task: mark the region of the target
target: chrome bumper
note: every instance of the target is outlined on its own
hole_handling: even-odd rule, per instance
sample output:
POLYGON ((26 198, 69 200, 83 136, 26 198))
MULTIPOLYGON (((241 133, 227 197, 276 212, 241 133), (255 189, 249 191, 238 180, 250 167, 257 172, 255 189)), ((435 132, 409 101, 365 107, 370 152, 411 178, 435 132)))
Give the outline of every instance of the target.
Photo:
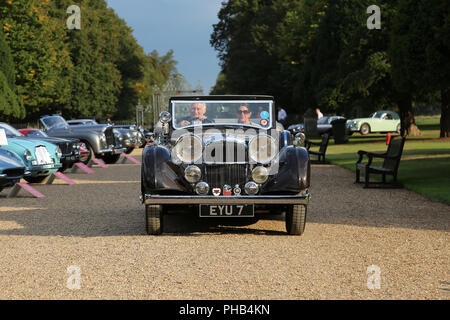
POLYGON ((118 154, 122 153, 126 151, 126 148, 120 148, 116 149, 106 149, 98 150, 97 154, 98 153, 111 153, 118 154))
POLYGON ((311 198, 310 194, 300 195, 277 195, 255 196, 202 196, 192 195, 185 196, 181 195, 174 196, 152 195, 146 194, 144 199, 140 195, 140 199, 143 203, 151 205, 170 204, 308 204, 311 198))

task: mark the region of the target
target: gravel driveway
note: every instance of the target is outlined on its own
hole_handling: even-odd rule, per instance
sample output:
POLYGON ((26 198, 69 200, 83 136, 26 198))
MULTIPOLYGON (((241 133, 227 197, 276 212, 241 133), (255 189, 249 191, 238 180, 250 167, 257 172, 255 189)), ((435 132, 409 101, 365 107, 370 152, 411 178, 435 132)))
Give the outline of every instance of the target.
MULTIPOLYGON (((329 165, 312 167, 312 201, 309 207, 305 233, 302 237, 285 235, 284 220, 276 216, 270 216, 249 227, 212 227, 179 214, 166 217, 167 234, 155 237, 146 236, 144 225, 144 206, 138 201, 140 174, 140 165, 120 164, 104 169, 94 166, 95 174, 67 174, 80 184, 71 186, 61 184, 36 186, 47 198, 35 200, 22 191, 17 199, 7 199, 5 190, 0 195, 0 299, 259 299, 450 299, 449 254, 449 233, 450 207, 406 190, 365 189, 353 184, 354 174, 342 168, 329 165), (73 274, 66 272, 71 265, 81 273, 80 289, 74 289, 73 274), (379 270, 379 282, 373 281, 377 275, 379 270)), ((140 149, 133 154, 140 160, 140 149)))

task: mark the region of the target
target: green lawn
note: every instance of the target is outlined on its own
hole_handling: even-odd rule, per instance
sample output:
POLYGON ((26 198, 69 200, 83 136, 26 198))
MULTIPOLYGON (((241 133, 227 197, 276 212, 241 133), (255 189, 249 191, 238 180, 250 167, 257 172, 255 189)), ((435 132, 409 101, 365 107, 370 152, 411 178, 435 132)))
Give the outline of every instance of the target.
MULTIPOLYGON (((408 138, 405 145, 399 169, 398 178, 399 182, 406 188, 443 202, 450 205, 450 141, 429 140, 417 140, 408 138)), ((385 135, 375 135, 365 136, 355 135, 350 137, 349 142, 345 144, 335 145, 332 138, 327 150, 327 159, 332 163, 354 171, 355 171, 355 163, 358 159, 357 150, 364 150, 374 152, 385 152, 387 148, 385 141, 385 135)), ((424 135, 421 139, 427 137, 436 139, 440 135, 432 136, 437 124, 439 130, 439 118, 424 118, 418 118, 417 122, 424 135)), ((381 164, 381 159, 373 164, 381 164)), ((377 178, 382 175, 374 175, 377 178)))

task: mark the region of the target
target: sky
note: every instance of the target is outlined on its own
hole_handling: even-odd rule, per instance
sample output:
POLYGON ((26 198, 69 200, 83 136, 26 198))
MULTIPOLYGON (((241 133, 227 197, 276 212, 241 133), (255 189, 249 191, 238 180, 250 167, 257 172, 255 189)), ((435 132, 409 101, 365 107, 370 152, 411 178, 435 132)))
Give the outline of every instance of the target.
POLYGON ((147 54, 156 49, 161 56, 171 49, 174 49, 174 57, 178 62, 177 66, 178 72, 182 74, 194 89, 200 82, 205 94, 209 94, 210 89, 214 85, 220 69, 216 51, 209 44, 210 36, 213 30, 212 25, 218 22, 217 14, 220 9, 222 0, 107 0, 108 5, 134 30, 133 34, 147 54))

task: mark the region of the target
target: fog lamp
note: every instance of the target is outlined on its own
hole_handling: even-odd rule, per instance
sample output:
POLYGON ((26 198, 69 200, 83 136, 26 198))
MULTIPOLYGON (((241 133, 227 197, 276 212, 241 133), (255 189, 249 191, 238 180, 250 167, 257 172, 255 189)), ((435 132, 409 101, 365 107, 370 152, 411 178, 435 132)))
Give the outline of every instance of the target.
POLYGON ((256 195, 258 193, 259 189, 258 185, 255 182, 251 181, 249 182, 247 182, 244 188, 247 195, 256 195))
POLYGON ((209 185, 205 182, 200 182, 196 184, 195 189, 196 193, 200 195, 207 195, 209 191, 209 185))
POLYGON ((201 177, 201 172, 200 168, 194 165, 190 166, 188 166, 185 170, 185 171, 184 175, 186 180, 190 183, 195 183, 199 181, 201 177))
POLYGON ((260 166, 258 167, 256 167, 252 172, 252 178, 256 183, 261 184, 267 181, 268 177, 268 172, 267 168, 260 166))

